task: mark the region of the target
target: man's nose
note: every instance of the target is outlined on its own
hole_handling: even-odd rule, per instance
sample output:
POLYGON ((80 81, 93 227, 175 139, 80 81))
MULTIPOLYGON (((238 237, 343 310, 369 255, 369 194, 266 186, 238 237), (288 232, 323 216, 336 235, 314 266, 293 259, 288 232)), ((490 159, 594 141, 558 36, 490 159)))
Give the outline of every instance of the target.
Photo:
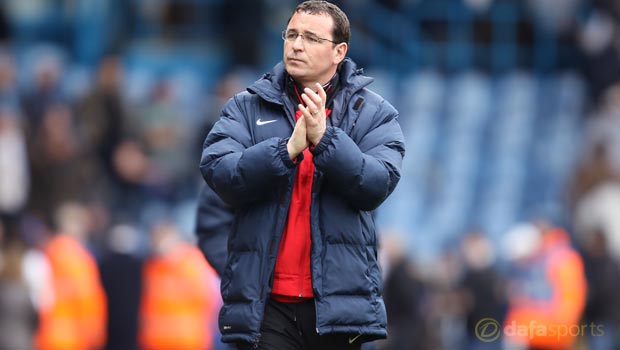
POLYGON ((304 40, 302 36, 300 35, 298 35, 293 42, 293 45, 292 45, 295 50, 300 50, 304 48, 304 40))

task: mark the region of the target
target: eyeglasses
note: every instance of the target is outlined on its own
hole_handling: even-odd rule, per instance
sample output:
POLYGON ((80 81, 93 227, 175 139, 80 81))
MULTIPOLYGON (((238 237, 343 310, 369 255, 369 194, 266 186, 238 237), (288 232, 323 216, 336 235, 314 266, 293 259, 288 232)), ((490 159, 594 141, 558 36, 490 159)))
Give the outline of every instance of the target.
POLYGON ((315 34, 311 33, 307 33, 303 34, 295 31, 290 30, 288 31, 282 31, 282 39, 287 42, 292 43, 298 38, 296 37, 301 37, 303 41, 312 44, 319 44, 324 41, 328 41, 334 44, 338 44, 338 43, 329 39, 320 37, 315 34))

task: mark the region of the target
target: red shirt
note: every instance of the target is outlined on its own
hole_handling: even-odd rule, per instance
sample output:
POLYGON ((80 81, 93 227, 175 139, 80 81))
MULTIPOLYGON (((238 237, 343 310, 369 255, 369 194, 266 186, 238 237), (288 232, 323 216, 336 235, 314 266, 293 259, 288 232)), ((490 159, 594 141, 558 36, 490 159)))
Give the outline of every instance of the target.
MULTIPOLYGON (((287 219, 277 257, 272 290, 272 298, 281 302, 299 302, 313 297, 312 280, 310 265, 311 238, 310 219, 310 210, 312 186, 315 167, 312 154, 308 148, 303 151, 303 159, 299 165, 294 184, 291 202, 287 219)), ((296 111, 296 121, 301 115, 301 111, 296 111)), ((326 115, 329 116, 331 110, 326 108, 326 115)))

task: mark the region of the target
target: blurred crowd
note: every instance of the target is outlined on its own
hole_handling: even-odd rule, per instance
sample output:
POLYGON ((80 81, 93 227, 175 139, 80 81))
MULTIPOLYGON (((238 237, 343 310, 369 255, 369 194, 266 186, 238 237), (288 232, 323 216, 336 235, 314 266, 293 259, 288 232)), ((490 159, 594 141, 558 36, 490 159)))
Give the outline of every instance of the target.
MULTIPOLYGON (((9 29, 13 14, 27 14, 39 4, 55 4, 60 1, 4 1, 0 18, 0 159, 0 349, 95 349, 223 349, 218 340, 217 313, 220 301, 217 275, 195 246, 196 201, 202 184, 198 169, 202 141, 217 118, 220 106, 234 93, 243 90, 249 78, 260 77, 242 70, 219 75, 213 88, 188 93, 187 76, 158 75, 146 85, 140 85, 140 76, 127 76, 123 46, 107 51, 93 49, 87 40, 67 47, 67 40, 29 46, 27 55, 9 29), (93 62, 84 75, 74 69, 78 63, 93 62)), ((463 229, 462 236, 423 266, 407 250, 407 232, 382 232, 382 255, 385 280, 385 300, 389 318, 389 340, 367 345, 371 349, 612 349, 620 347, 620 301, 615 297, 620 285, 620 153, 620 4, 611 0, 537 0, 528 2, 528 8, 561 42, 568 41, 580 52, 578 67, 588 83, 590 103, 583 114, 586 127, 576 167, 561 200, 571 214, 568 222, 557 223, 545 216, 518 222, 495 243, 483 229, 463 229)), ((269 16, 250 16, 279 8, 279 1, 244 1, 253 11, 239 11, 214 0, 222 13, 240 13, 229 25, 239 28, 221 32, 232 45, 223 61, 257 69, 268 54, 255 45, 261 38, 251 26, 270 26, 269 16)), ((150 7, 143 1, 140 8, 165 22, 182 24, 192 6, 150 7)), ((394 11, 417 6, 424 0, 380 1, 360 1, 394 11)), ((494 0, 468 0, 463 3, 475 12, 484 12, 494 0)), ((343 8, 351 7, 351 1, 338 1, 343 8)))
POLYGON ((193 244, 188 242, 188 233, 173 212, 194 196, 198 183, 196 161, 206 125, 193 125, 188 121, 179 120, 178 107, 174 105, 171 88, 166 81, 156 84, 144 104, 128 106, 120 91, 121 68, 117 55, 102 57, 92 83, 82 97, 68 96, 61 88, 62 62, 53 54, 43 54, 34 61, 32 86, 26 92, 17 87, 15 58, 7 47, 0 54, 0 240, 2 247, 0 258, 0 304, 2 308, 0 326, 0 348, 28 349, 33 338, 38 349, 139 348, 166 348, 173 344, 195 349, 211 346, 216 327, 214 317, 219 298, 216 275, 193 244))

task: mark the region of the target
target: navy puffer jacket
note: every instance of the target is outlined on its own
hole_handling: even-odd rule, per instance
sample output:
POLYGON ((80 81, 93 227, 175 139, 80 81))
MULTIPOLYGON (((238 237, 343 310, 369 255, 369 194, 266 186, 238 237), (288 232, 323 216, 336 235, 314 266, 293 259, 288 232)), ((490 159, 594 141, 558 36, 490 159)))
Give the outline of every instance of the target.
MULTIPOLYGON (((372 211, 384 201, 397 185, 404 153, 404 141, 396 109, 381 97, 365 88, 373 80, 363 74, 348 57, 340 66, 340 89, 334 97, 332 110, 324 137, 312 151, 315 165, 311 207, 311 270, 316 309, 316 329, 320 334, 343 333, 358 335, 367 341, 386 337, 387 318, 381 293, 382 287, 381 274, 377 259, 377 239, 372 211)), ((271 290, 275 262, 290 203, 297 165, 289 159, 286 144, 293 130, 295 106, 286 95, 284 66, 281 61, 272 71, 229 100, 205 142, 200 167, 204 178, 220 197, 234 208, 235 215, 228 242, 228 255, 221 286, 224 303, 219 316, 219 325, 225 342, 242 341, 258 343, 265 304, 271 290)))

